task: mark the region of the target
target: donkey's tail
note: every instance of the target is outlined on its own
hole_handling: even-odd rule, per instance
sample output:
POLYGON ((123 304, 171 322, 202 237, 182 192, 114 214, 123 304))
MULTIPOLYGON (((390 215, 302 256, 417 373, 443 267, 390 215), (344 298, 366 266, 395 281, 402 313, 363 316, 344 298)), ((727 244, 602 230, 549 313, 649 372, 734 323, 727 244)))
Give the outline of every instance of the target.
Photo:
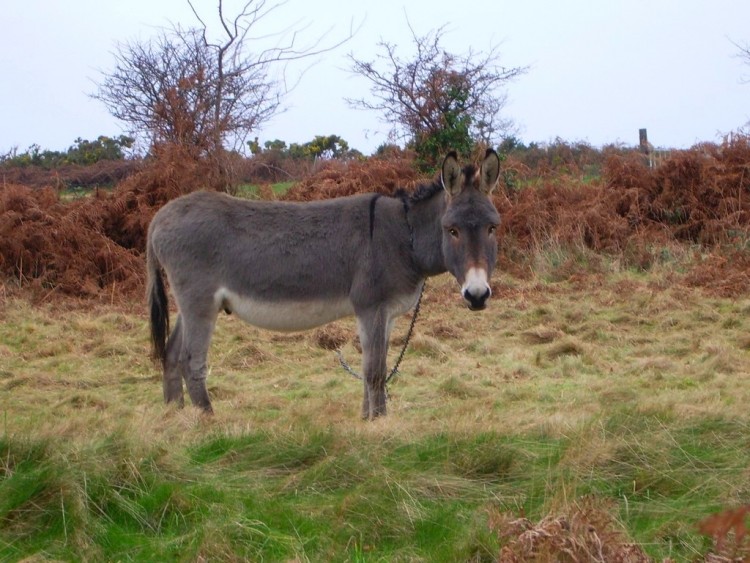
POLYGON ((150 327, 153 359, 160 361, 163 365, 166 361, 166 352, 167 338, 169 331, 169 318, 168 299, 165 287, 162 268, 155 254, 150 237, 147 243, 147 300, 150 313, 150 327))

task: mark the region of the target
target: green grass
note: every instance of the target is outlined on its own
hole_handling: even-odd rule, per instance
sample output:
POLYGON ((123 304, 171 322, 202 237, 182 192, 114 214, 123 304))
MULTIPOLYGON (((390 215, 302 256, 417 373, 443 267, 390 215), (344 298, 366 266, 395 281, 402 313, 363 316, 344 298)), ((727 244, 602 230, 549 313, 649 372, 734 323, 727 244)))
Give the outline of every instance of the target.
POLYGON ((115 190, 112 186, 104 185, 103 186, 89 187, 75 186, 71 186, 58 190, 59 199, 63 202, 70 202, 81 199, 92 197, 97 192, 111 193, 115 190))
MULTIPOLYGON (((420 559, 432 561, 489 560, 500 551, 498 541, 490 531, 483 513, 490 504, 538 518, 566 500, 591 495, 618 500, 620 520, 654 555, 687 558, 705 552, 711 543, 696 533, 692 519, 730 504, 750 459, 746 446, 747 427, 716 420, 721 435, 735 438, 695 444, 695 426, 688 425, 665 437, 663 428, 620 438, 609 459, 594 461, 584 473, 577 463, 580 436, 560 438, 530 435, 520 438, 489 433, 471 436, 444 433, 423 435, 416 439, 364 440, 354 446, 344 430, 331 430, 314 436, 297 429, 282 434, 257 432, 235 437, 206 436, 194 445, 174 452, 165 444, 145 447, 121 433, 76 451, 49 442, 6 437, 0 443, 4 465, 0 487, 1 559, 14 559, 40 553, 54 559, 159 560, 210 558, 349 560, 359 548, 366 560, 420 559)), ((597 420, 597 424, 623 433, 629 422, 648 428, 654 421, 597 420)))
MULTIPOLYGON (((264 190, 269 190, 274 197, 278 197, 284 194, 295 183, 294 181, 274 183, 266 186, 261 186, 257 184, 243 184, 236 187, 236 196, 250 199, 262 199, 270 195, 264 190)), ((114 188, 107 186, 94 188, 72 187, 63 189, 58 193, 62 202, 68 202, 89 197, 91 197, 96 190, 111 192, 114 188)))
MULTIPOLYGON (((248 327, 232 316, 220 318, 212 346, 209 385, 217 414, 207 418, 191 407, 180 410, 162 405, 159 372, 148 360, 147 321, 140 302, 112 307, 64 302, 33 306, 23 299, 6 297, 0 305, 0 560, 40 560, 495 561, 506 541, 492 525, 489 514, 524 515, 533 522, 563 513, 586 497, 601 500, 625 534, 655 559, 696 560, 712 549, 711 539, 698 534, 697 523, 715 512, 749 503, 750 426, 749 328, 750 299, 718 299, 696 289, 667 284, 657 271, 648 274, 612 273, 589 284, 499 278, 495 297, 487 311, 472 314, 461 307, 453 281, 445 277, 429 283, 413 343, 390 390, 389 417, 370 423, 358 419, 362 385, 338 369, 333 353, 318 346, 317 334, 277 335, 248 327)), ((346 320, 337 329, 350 336, 342 351, 357 369, 353 321, 346 320)), ((397 322, 395 338, 405 333, 408 318, 397 322)))
MULTIPOLYGON (((263 191, 265 188, 255 184, 244 184, 237 187, 237 196, 249 199, 264 199, 263 191)), ((296 182, 291 181, 287 182, 282 182, 270 184, 270 190, 273 195, 277 197, 283 195, 296 182)))

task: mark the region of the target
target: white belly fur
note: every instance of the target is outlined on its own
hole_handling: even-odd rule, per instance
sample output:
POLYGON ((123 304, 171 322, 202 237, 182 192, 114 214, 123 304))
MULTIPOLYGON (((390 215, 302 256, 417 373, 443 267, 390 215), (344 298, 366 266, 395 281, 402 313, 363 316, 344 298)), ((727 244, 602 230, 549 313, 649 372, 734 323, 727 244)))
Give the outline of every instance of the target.
POLYGON ((422 286, 420 285, 413 294, 401 295, 389 304, 389 309, 390 316, 396 316, 401 315, 414 308, 419 298, 419 296, 422 290, 422 286))
POLYGON ((310 329, 344 317, 354 315, 353 304, 346 298, 334 300, 290 301, 269 302, 241 296, 222 287, 215 293, 215 299, 218 307, 227 306, 232 313, 251 325, 270 330, 291 332, 310 329))

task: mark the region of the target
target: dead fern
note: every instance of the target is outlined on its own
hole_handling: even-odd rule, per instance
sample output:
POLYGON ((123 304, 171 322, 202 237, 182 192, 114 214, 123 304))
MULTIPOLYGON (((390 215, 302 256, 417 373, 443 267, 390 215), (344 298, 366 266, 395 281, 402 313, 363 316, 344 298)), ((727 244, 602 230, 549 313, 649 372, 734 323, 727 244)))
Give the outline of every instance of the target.
POLYGON ((700 533, 712 538, 714 545, 713 553, 707 555, 705 561, 710 563, 731 562, 744 562, 750 560, 750 527, 748 527, 747 518, 750 513, 750 503, 733 509, 728 509, 710 516, 701 521, 697 526, 700 533))
POLYGON ((561 515, 549 515, 536 524, 524 517, 515 517, 490 508, 489 515, 489 524, 503 545, 497 561, 501 563, 582 563, 586 562, 609 563, 646 563, 652 561, 639 546, 627 540, 625 533, 612 515, 610 508, 601 501, 585 496, 561 515))

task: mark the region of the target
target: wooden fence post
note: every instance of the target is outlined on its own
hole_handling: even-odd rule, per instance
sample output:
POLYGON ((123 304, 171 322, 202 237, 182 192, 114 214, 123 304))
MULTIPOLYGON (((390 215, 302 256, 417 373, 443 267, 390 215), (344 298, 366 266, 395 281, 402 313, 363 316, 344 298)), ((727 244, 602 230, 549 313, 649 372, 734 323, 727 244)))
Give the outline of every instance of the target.
POLYGON ((652 145, 648 142, 647 131, 646 127, 639 129, 639 146, 640 150, 647 160, 649 168, 653 169, 656 165, 656 159, 658 155, 654 153, 652 145))
POLYGON ((640 149, 643 154, 648 155, 650 151, 649 146, 647 135, 647 129, 642 127, 639 131, 639 143, 640 149))

